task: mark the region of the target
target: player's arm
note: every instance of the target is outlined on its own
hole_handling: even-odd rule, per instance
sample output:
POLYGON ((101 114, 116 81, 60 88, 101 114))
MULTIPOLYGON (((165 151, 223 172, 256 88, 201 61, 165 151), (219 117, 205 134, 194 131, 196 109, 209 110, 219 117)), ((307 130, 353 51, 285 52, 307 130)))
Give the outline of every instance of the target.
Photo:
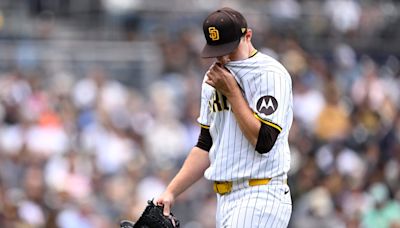
POLYGON ((172 180, 163 194, 156 200, 156 204, 164 206, 164 214, 169 216, 171 206, 173 203, 176 197, 201 178, 204 174, 205 170, 209 167, 210 163, 209 159, 209 155, 207 151, 195 145, 187 157, 182 167, 175 177, 172 180))
POLYGON ((179 195, 203 176, 205 171, 210 165, 209 156, 208 152, 203 150, 198 147, 193 147, 193 148, 186 159, 182 167, 178 173, 173 179, 167 187, 167 191, 171 193, 175 196, 179 195))
POLYGON ((256 151, 262 154, 267 153, 271 150, 275 143, 280 132, 276 129, 262 122, 254 116, 253 112, 250 108, 242 95, 240 91, 238 93, 236 92, 230 94, 227 97, 239 126, 241 130, 250 143, 255 147, 256 151))
POLYGON ((241 130, 250 143, 255 147, 258 152, 262 154, 269 152, 272 148, 280 132, 276 129, 262 122, 254 116, 253 112, 248 105, 244 98, 239 89, 238 89, 228 94, 227 98, 230 104, 239 126, 241 130))
POLYGON ((247 139, 256 149, 260 153, 266 153, 271 150, 280 132, 279 130, 264 123, 255 117, 254 113, 244 98, 236 81, 232 75, 222 66, 218 64, 214 64, 208 73, 208 78, 207 83, 213 86, 227 97, 239 126, 241 130, 247 139))
POLYGON ((201 131, 199 135, 198 141, 196 145, 191 151, 187 157, 182 167, 178 173, 173 179, 167 187, 164 193, 155 201, 157 204, 164 205, 164 214, 169 215, 171 206, 174 202, 175 198, 183 192, 203 176, 205 171, 210 165, 209 155, 208 152, 212 145, 212 137, 211 137, 208 124, 210 123, 209 117, 210 113, 210 109, 208 108, 208 104, 209 96, 207 92, 208 86, 205 82, 202 85, 201 101, 200 114, 198 120, 201 127, 201 131))

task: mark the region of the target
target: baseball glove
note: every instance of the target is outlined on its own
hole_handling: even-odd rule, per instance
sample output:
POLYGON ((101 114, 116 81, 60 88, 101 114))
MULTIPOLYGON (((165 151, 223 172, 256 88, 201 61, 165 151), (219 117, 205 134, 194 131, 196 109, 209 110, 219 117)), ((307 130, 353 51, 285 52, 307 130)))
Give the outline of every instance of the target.
POLYGON ((121 221, 120 223, 120 227, 123 228, 179 228, 180 226, 179 221, 171 212, 169 216, 164 216, 163 213, 163 208, 164 207, 155 205, 152 200, 149 200, 147 205, 144 211, 136 223, 126 220, 121 221))

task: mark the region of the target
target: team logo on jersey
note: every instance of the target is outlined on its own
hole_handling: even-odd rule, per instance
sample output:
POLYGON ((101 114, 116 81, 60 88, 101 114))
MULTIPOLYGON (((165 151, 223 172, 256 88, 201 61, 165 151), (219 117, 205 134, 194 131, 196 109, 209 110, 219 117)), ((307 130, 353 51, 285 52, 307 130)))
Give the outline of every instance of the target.
POLYGON ((214 27, 209 27, 208 30, 210 35, 208 36, 214 41, 216 41, 220 39, 219 35, 219 31, 214 27))
POLYGON ((278 106, 278 103, 276 99, 272 96, 262 96, 257 102, 257 103, 256 107, 259 113, 262 113, 266 115, 269 115, 273 113, 277 110, 278 106))

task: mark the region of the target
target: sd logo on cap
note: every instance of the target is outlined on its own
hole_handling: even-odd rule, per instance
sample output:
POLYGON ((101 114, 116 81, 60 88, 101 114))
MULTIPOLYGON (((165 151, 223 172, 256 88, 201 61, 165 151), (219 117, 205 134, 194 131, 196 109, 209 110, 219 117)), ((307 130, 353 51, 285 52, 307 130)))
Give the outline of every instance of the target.
POLYGON ((207 43, 203 49, 201 56, 204 58, 209 58, 227 55, 228 54, 235 50, 239 43, 242 36, 246 33, 247 27, 247 23, 245 19, 241 13, 230 8, 226 7, 213 12, 204 20, 203 25, 203 30, 207 43))

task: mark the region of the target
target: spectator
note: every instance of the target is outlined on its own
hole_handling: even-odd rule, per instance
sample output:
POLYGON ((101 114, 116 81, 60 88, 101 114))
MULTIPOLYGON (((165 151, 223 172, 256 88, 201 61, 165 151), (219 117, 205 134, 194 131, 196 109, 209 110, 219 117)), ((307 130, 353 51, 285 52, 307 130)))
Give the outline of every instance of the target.
MULTIPOLYGON (((54 11, 29 12, 32 3, 1 0, 0 24, 0 227, 112 227, 122 218, 136 219, 143 209, 145 201, 165 186, 165 179, 174 173, 190 147, 197 141, 198 129, 196 121, 200 99, 198 95, 202 76, 209 63, 198 58, 202 43, 201 31, 195 29, 203 17, 203 10, 217 7, 221 2, 187 1, 175 0, 168 4, 155 0, 135 1, 123 9, 122 17, 105 9, 96 1, 68 4, 61 10, 51 6, 50 1, 34 1, 35 7, 54 11), (113 48, 122 43, 125 50, 109 51, 104 43, 111 43, 113 48), (83 44, 81 50, 73 45, 82 40, 83 44)), ((399 217, 400 189, 400 115, 399 6, 399 1, 328 0, 324 1, 275 0, 271 1, 223 2, 241 7, 261 34, 254 39, 272 56, 281 60, 290 71, 293 83, 294 118, 289 140, 293 159, 288 181, 292 191, 294 210, 290 227, 400 227, 399 217)), ((214 220, 206 219, 216 209, 212 189, 207 181, 200 181, 198 187, 177 199, 176 214, 182 221, 182 227, 215 227, 214 220)))
POLYGON ((395 227, 400 224, 400 220, 398 215, 400 214, 400 205, 398 202, 394 201, 389 198, 389 191, 387 187, 382 183, 375 183, 370 187, 369 191, 371 198, 373 206, 372 208, 365 212, 362 218, 362 227, 395 227))

